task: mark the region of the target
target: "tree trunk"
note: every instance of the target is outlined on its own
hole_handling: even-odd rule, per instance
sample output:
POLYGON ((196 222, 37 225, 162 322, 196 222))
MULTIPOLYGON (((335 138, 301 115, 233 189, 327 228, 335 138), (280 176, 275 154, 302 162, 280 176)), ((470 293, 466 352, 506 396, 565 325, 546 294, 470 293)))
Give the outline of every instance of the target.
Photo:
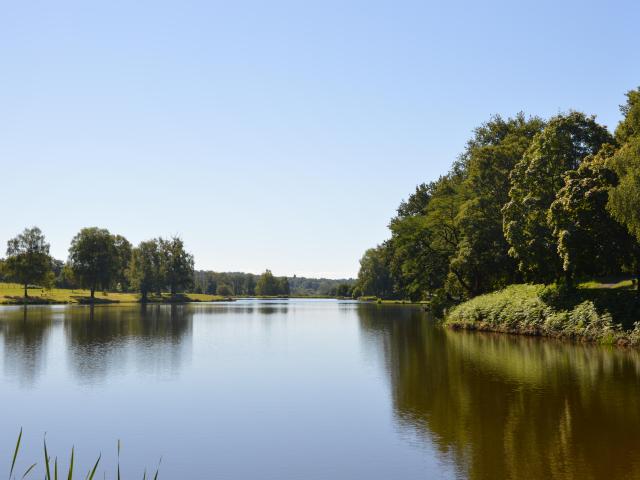
POLYGON ((28 283, 25 283, 24 286, 24 297, 27 298, 28 298, 28 283))
POLYGON ((141 303, 145 303, 147 302, 147 298, 148 292, 146 290, 142 290, 144 291, 141 291, 141 303))
POLYGON ((573 290, 574 286, 573 277, 572 272, 568 270, 565 270, 565 284, 568 290, 573 290))
POLYGON ((95 286, 92 286, 90 290, 90 296, 93 301, 95 294, 95 286))

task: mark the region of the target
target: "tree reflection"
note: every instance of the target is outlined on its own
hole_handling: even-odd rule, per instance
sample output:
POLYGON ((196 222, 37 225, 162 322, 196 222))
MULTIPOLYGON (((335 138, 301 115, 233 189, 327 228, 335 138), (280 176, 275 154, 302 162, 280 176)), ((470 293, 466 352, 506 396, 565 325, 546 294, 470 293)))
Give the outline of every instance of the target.
POLYGON ((124 372, 128 362, 132 362, 137 369, 157 374, 176 373, 191 346, 184 339, 191 339, 193 314, 188 305, 136 305, 130 306, 65 307, 61 308, 42 307, 4 308, 0 317, 0 331, 3 341, 3 362, 5 373, 19 378, 21 382, 32 383, 46 367, 47 349, 53 331, 60 330, 66 336, 66 346, 63 342, 55 348, 67 349, 70 367, 80 378, 92 382, 106 378, 112 371, 124 372))
POLYGON ((402 427, 416 432, 435 445, 444 458, 453 459, 461 474, 470 478, 545 478, 585 479, 594 478, 640 478, 640 466, 635 452, 640 441, 640 357, 638 352, 615 350, 527 338, 447 331, 414 310, 385 308, 363 305, 358 311, 363 331, 373 338, 383 357, 389 377, 397 420, 402 427))
POLYGON ((193 314, 187 305, 140 305, 129 307, 91 307, 71 309, 66 313, 64 326, 67 339, 71 367, 81 379, 93 382, 106 378, 112 370, 124 373, 129 362, 133 362, 139 370, 161 373, 170 371, 175 373, 180 367, 185 351, 185 338, 191 338, 193 314))
POLYGON ((0 323, 0 331, 2 335, 4 348, 4 365, 5 373, 19 379, 21 383, 32 384, 37 378, 45 365, 47 339, 53 318, 49 309, 23 306, 25 307, 6 308, 3 313, 0 323))

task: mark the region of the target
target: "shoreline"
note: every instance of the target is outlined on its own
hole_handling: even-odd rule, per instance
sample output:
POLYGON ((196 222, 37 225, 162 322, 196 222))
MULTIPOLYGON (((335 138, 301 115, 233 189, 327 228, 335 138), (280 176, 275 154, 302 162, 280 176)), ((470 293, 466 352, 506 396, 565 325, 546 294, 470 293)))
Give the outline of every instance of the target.
POLYGON ((542 285, 516 284, 499 291, 481 295, 453 307, 444 317, 443 325, 453 330, 462 330, 558 339, 576 342, 625 347, 640 347, 640 324, 637 305, 636 292, 629 290, 610 291, 579 289, 569 294, 561 294, 556 287, 546 287, 542 285))

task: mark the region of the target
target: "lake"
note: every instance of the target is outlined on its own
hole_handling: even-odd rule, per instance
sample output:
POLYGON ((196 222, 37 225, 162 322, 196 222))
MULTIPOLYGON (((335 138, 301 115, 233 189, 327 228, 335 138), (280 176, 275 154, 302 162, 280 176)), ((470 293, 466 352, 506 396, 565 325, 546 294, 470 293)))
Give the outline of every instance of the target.
POLYGON ((160 479, 499 479, 503 478, 616 479, 640 478, 640 354, 635 351, 562 343, 550 340, 445 330, 418 308, 325 300, 260 301, 244 300, 231 303, 133 306, 102 306, 0 307, 0 472, 8 472, 19 427, 24 427, 23 449, 18 460, 22 473, 30 461, 40 461, 45 431, 51 454, 66 458, 75 444, 78 463, 87 468, 101 451, 107 478, 113 478, 117 439, 122 441, 121 463, 125 478, 141 478, 144 466, 153 470, 161 456, 160 479))

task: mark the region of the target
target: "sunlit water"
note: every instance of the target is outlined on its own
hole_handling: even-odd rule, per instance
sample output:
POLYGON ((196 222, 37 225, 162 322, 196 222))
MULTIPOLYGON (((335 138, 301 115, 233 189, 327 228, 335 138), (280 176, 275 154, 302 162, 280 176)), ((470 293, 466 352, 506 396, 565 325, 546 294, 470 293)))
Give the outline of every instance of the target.
POLYGON ((75 443, 78 463, 86 467, 101 451, 107 478, 113 478, 117 439, 121 439, 124 478, 141 478, 144 467, 153 469, 162 455, 161 479, 363 479, 512 478, 613 479, 640 478, 640 354, 633 352, 516 337, 452 332, 440 327, 417 308, 372 305, 348 302, 291 300, 139 307, 8 307, 0 309, 0 477, 8 473, 10 458, 20 426, 25 432, 19 464, 23 470, 32 460, 41 462, 44 431, 52 454, 66 458, 75 443))

